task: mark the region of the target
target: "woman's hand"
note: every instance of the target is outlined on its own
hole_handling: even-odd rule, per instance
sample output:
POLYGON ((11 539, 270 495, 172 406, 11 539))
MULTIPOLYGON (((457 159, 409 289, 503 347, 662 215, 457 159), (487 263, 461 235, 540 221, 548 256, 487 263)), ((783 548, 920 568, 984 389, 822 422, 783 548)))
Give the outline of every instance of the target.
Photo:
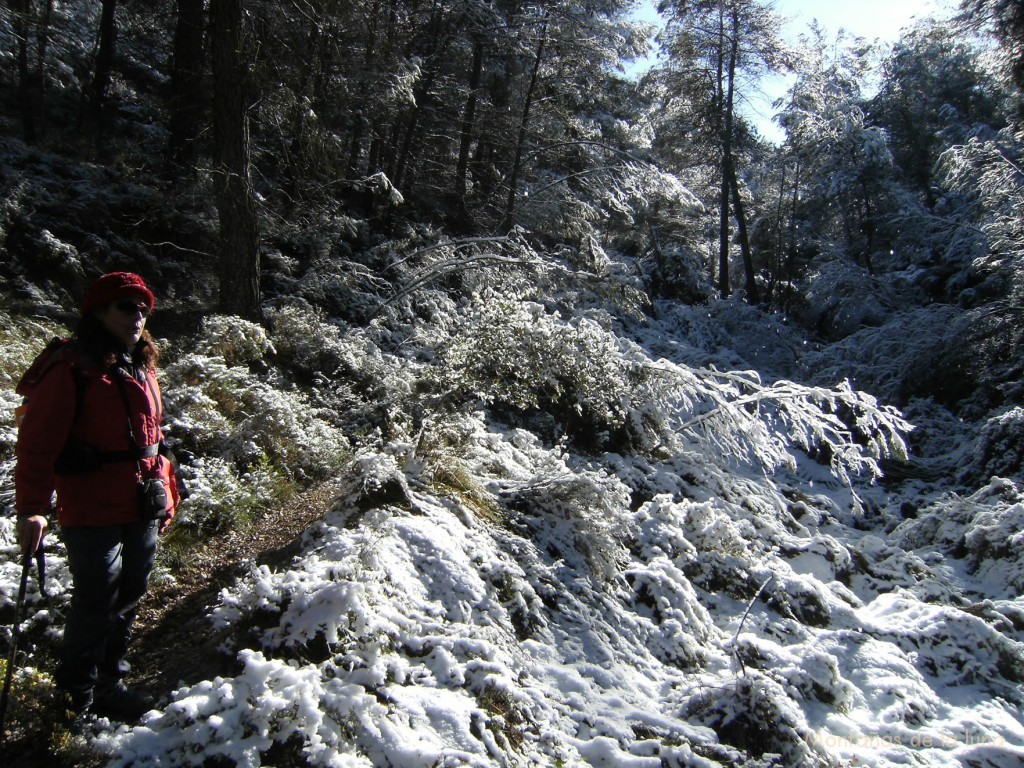
POLYGON ((48 521, 42 514, 25 517, 19 517, 16 526, 16 530, 23 554, 33 554, 39 549, 48 528, 48 521))

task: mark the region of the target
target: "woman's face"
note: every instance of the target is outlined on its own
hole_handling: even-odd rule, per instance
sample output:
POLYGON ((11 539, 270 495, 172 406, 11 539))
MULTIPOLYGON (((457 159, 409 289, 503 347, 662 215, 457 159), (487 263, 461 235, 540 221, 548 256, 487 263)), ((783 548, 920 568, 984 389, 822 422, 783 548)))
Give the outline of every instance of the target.
POLYGON ((132 346, 140 340, 149 312, 148 305, 144 296, 140 294, 132 294, 109 304, 105 308, 98 310, 99 318, 107 330, 116 338, 128 346, 132 346))

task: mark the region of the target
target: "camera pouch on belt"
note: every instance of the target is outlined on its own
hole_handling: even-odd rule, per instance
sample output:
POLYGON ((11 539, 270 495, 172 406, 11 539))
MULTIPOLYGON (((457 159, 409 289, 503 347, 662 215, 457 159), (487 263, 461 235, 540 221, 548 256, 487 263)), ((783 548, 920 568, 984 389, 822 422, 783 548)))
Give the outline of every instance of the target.
POLYGON ((156 478, 139 481, 140 503, 140 511, 144 520, 162 520, 167 516, 168 499, 166 489, 161 479, 156 478))

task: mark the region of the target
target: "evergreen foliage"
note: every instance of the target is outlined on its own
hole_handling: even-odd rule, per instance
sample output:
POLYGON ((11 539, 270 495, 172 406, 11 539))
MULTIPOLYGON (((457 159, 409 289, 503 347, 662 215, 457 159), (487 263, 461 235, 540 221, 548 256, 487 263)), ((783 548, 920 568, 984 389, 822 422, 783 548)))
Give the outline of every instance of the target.
MULTIPOLYGON (((221 594, 210 618, 237 663, 221 677, 167 692, 161 708, 134 727, 97 727, 65 749, 99 751, 115 764, 496 765, 832 765, 858 755, 819 736, 826 724, 885 741, 879 765, 927 760, 898 739, 973 724, 1005 742, 1020 736, 1024 672, 1019 544, 1024 475, 1024 249, 1019 3, 964 0, 977 39, 950 22, 919 23, 890 50, 816 30, 799 48, 783 45, 772 9, 758 0, 667 1, 660 61, 638 79, 623 73, 649 34, 624 0, 376 2, 234 0, 100 3, 23 0, 0 8, 0 78, 0 503, 0 613, 10 613, 13 572, 14 383, 37 349, 75 324, 75 299, 96 275, 135 269, 154 286, 168 435, 192 492, 175 521, 163 576, 187 565, 188 546, 214 533, 254 523, 301 488, 332 482, 339 495, 286 567, 254 566, 221 594), (796 79, 777 110, 786 141, 775 147, 758 138, 741 108, 758 75, 790 67, 796 79)), ((26 638, 39 668, 22 676, 40 688, 66 601, 67 564, 55 537, 49 604, 32 594, 26 638)))

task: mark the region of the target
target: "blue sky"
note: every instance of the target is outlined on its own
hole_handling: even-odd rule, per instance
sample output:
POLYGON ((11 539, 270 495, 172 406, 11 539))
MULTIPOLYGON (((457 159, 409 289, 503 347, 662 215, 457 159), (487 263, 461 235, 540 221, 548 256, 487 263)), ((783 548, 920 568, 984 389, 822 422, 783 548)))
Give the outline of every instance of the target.
MULTIPOLYGON (((856 36, 892 43, 899 39, 900 31, 918 19, 929 17, 949 17, 955 10, 952 0, 775 0, 774 6, 782 15, 792 19, 784 31, 795 38, 807 31, 812 20, 816 19, 827 30, 834 34, 843 29, 856 36)), ((784 95, 792 79, 778 77, 764 83, 766 93, 763 103, 752 105, 758 113, 754 118, 760 134, 779 143, 784 137, 782 132, 771 120, 771 104, 773 100, 784 95)))
MULTIPOLYGON (((956 0, 774 0, 773 5, 782 15, 791 19, 783 32, 794 40, 807 31, 812 20, 816 19, 826 30, 834 34, 843 29, 854 35, 890 43, 898 39, 900 30, 919 19, 931 16, 948 17, 955 10, 956 0)), ((771 121, 771 102, 783 95, 790 81, 779 77, 763 82, 765 94, 751 104, 752 118, 763 136, 780 141, 783 135, 771 121)), ((657 16, 653 9, 654 0, 647 0, 639 17, 656 23, 657 16)))
POLYGON ((870 39, 877 38, 889 42, 896 41, 901 29, 911 23, 914 17, 922 18, 929 16, 947 15, 953 3, 940 0, 775 0, 774 6, 783 15, 794 19, 787 31, 796 34, 805 31, 810 21, 815 18, 826 28, 836 31, 841 27, 852 33, 870 39))

